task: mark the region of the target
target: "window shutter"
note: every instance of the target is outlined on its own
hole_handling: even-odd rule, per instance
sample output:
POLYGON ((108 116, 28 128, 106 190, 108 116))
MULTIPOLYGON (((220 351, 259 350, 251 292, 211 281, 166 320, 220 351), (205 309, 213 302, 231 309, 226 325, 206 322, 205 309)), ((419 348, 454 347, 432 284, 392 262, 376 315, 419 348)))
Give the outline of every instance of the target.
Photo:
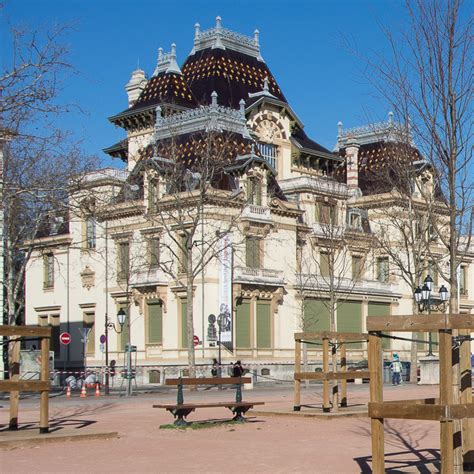
POLYGON ((255 195, 256 199, 254 203, 257 205, 262 205, 262 184, 260 180, 257 180, 255 183, 255 195))
MULTIPOLYGON (((390 304, 385 303, 369 302, 368 305, 368 317, 375 316, 390 316, 390 304)), ((389 350, 391 346, 390 339, 388 338, 382 338, 382 349, 389 350)), ((391 333, 386 333, 389 334, 391 333)))
POLYGON ((158 266, 159 262, 159 253, 160 247, 159 243, 160 243, 158 238, 151 238, 148 241, 149 266, 158 266))
POLYGON ((148 343, 153 343, 162 344, 162 305, 157 302, 152 302, 147 304, 148 314, 148 343))
POLYGON ((260 268, 260 242, 258 238, 252 237, 247 237, 246 242, 246 266, 253 268, 260 268))
MULTIPOLYGON (((359 333, 362 332, 361 306, 360 302, 349 301, 345 301, 337 307, 337 330, 341 332, 355 332, 359 333)), ((361 348, 361 343, 352 343, 347 347, 354 348, 361 348)))
POLYGON ((251 348, 250 337, 250 304, 249 300, 243 300, 241 303, 236 305, 236 348, 251 348))
POLYGON ((87 353, 92 354, 96 353, 95 352, 95 325, 93 322, 92 324, 88 324, 84 325, 85 327, 90 328, 89 335, 88 333, 87 348, 87 353))
POLYGON ((321 276, 325 277, 329 277, 329 257, 327 253, 321 253, 320 256, 320 270, 321 276))
POLYGON ((303 330, 307 332, 325 331, 329 331, 330 327, 330 320, 329 311, 327 307, 321 300, 312 299, 308 299, 304 301, 304 313, 303 330))
POLYGON ((118 273, 118 277, 120 280, 124 280, 128 279, 129 273, 129 242, 120 242, 118 249, 119 266, 118 273))
POLYGON ((269 301, 257 301, 257 348, 262 349, 266 349, 271 348, 271 307, 269 301))

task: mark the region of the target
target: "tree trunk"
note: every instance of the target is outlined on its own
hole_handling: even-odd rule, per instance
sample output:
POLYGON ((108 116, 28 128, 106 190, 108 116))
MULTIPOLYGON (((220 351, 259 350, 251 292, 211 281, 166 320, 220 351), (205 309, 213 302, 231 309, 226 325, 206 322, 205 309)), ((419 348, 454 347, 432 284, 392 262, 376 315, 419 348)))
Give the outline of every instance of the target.
POLYGON ((192 250, 188 244, 187 246, 187 269, 186 298, 186 331, 188 355, 188 368, 190 377, 195 377, 196 373, 195 368, 195 354, 194 341, 193 339, 194 335, 193 312, 193 273, 192 250))

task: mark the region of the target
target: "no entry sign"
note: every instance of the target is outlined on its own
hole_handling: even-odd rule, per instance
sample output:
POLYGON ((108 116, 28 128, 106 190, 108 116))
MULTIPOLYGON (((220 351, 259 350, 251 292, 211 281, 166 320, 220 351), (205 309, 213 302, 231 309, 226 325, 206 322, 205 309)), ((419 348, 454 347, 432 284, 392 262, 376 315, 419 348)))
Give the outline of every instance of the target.
POLYGON ((194 346, 195 346, 199 345, 200 341, 198 336, 196 335, 193 336, 193 340, 194 346))
POLYGON ((68 332, 64 332, 60 334, 59 339, 61 344, 66 345, 70 344, 71 340, 72 339, 70 334, 68 332))

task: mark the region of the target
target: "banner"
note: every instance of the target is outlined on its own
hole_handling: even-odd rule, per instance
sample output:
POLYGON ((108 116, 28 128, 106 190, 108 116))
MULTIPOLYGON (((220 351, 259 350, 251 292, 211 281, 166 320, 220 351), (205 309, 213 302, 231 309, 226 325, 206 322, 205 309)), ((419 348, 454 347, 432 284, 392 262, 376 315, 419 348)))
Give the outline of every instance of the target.
POLYGON ((230 234, 224 234, 220 240, 220 253, 219 251, 220 263, 219 292, 219 313, 217 317, 218 326, 220 322, 220 340, 228 349, 232 349, 232 328, 233 328, 232 313, 232 238, 230 234))

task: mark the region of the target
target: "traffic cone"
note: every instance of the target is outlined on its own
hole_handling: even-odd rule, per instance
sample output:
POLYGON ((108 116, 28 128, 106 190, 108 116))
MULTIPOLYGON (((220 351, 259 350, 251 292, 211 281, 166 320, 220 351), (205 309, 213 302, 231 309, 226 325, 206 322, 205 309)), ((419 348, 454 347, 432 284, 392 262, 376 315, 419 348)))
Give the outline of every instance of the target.
POLYGON ((86 385, 85 382, 82 386, 80 397, 81 398, 86 398, 87 396, 86 385))
POLYGON ((71 398, 71 388, 68 384, 67 389, 66 396, 67 398, 71 398))
POLYGON ((100 385, 101 384, 97 383, 96 384, 95 396, 98 397, 100 396, 100 385))

